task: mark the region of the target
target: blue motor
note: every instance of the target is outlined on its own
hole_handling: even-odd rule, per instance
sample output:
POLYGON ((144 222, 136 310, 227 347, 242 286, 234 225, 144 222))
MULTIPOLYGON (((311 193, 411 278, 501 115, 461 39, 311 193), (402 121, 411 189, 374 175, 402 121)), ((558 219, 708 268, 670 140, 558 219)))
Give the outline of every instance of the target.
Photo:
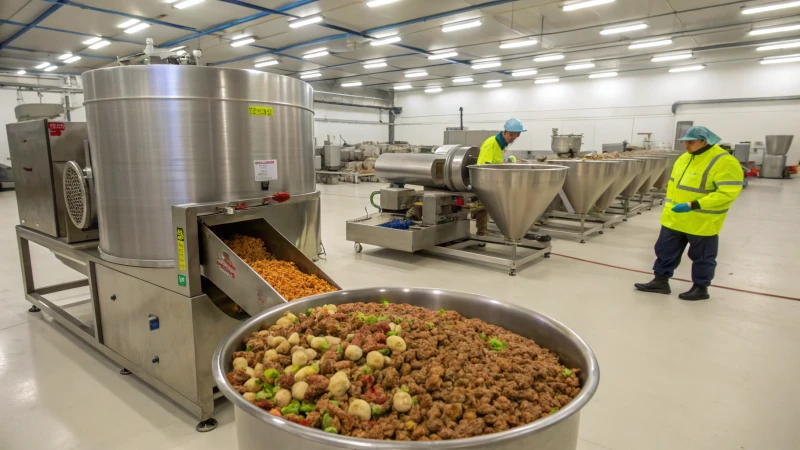
POLYGON ((416 223, 412 220, 400 219, 394 219, 378 226, 382 227, 395 229, 402 230, 407 230, 416 223))

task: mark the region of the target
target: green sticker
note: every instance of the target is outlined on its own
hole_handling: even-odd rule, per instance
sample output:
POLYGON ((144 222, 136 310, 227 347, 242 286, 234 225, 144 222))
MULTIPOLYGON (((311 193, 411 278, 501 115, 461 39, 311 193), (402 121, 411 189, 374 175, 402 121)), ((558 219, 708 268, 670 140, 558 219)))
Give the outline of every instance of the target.
POLYGON ((179 274, 178 277, 178 284, 185 287, 187 283, 187 280, 185 275, 179 274))

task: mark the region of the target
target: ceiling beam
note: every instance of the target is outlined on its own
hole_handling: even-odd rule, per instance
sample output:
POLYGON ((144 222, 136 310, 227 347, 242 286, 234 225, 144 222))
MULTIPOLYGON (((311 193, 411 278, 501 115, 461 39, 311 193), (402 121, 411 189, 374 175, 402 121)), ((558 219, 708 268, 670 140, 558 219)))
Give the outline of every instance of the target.
POLYGON ((21 30, 19 30, 3 42, 0 42, 0 50, 7 47, 8 45, 31 29, 61 8, 62 4, 57 4, 51 6, 44 12, 31 22, 23 26, 21 30))
POLYGON ((372 34, 400 27, 434 20, 462 13, 490 7, 514 2, 519 0, 496 0, 490 2, 478 4, 458 9, 421 17, 419 18, 373 28, 366 30, 362 33, 368 34, 372 34))
MULTIPOLYGON (((44 51, 32 49, 18 47, 12 46, 7 46, 6 49, 11 50, 27 52, 32 53, 55 54, 55 52, 44 51)), ((115 57, 111 57, 98 55, 94 55, 81 53, 74 53, 74 55, 83 57, 84 58, 98 59, 115 61, 116 59, 115 57)), ((5 57, 14 58, 11 56, 7 56, 5 57)))
MULTIPOLYGON (((87 33, 79 32, 44 26, 37 25, 32 28, 43 30, 76 35, 84 37, 97 37, 96 35, 87 33)), ((107 40, 117 42, 137 45, 141 45, 141 42, 132 41, 123 39, 100 36, 107 40)), ((0 24, 6 24, 23 27, 27 24, 3 19, 0 19, 0 24)))
POLYGON ((200 32, 195 28, 181 25, 137 15, 105 9, 80 3, 70 0, 42 0, 47 2, 70 6, 88 10, 121 16, 134 19, 137 19, 141 21, 173 28, 181 29, 186 31, 195 32, 200 32))

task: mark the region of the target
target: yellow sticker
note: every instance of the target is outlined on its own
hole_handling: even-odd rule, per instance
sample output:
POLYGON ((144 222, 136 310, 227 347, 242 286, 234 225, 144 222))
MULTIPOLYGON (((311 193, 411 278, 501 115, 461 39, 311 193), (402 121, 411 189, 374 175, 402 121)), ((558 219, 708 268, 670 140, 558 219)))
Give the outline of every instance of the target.
POLYGON ((273 108, 262 107, 256 106, 250 106, 248 109, 250 115, 265 116, 269 116, 269 117, 273 116, 273 108))
POLYGON ((178 253, 179 271, 186 271, 185 242, 185 237, 184 232, 182 228, 177 228, 177 247, 178 253))

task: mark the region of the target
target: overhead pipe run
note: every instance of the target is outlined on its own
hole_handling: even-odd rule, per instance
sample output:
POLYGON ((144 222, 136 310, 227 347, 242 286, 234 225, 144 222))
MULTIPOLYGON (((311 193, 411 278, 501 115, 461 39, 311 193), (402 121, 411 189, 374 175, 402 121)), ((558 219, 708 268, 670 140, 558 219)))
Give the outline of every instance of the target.
POLYGON ((738 98, 707 100, 681 101, 675 102, 672 106, 672 110, 673 114, 676 114, 679 107, 684 105, 699 104, 715 104, 738 103, 763 102, 778 101, 795 101, 800 100, 800 96, 777 96, 775 97, 738 98))

